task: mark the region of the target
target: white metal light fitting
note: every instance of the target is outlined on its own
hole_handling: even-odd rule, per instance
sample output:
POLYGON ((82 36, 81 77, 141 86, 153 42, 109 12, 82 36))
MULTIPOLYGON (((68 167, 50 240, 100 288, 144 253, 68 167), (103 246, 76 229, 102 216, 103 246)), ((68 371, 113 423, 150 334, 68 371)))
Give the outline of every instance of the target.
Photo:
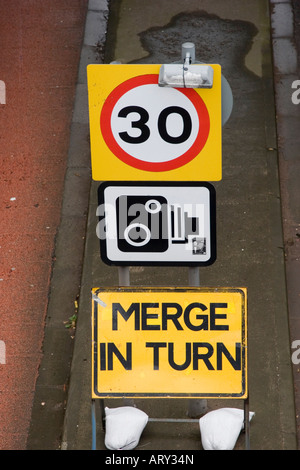
POLYGON ((195 57, 195 47, 193 43, 184 43, 182 47, 182 57, 183 63, 179 64, 165 64, 161 66, 159 76, 158 85, 164 87, 187 88, 212 88, 213 84, 213 69, 210 65, 197 64, 193 64, 195 57))
POLYGON ((158 85, 164 87, 187 88, 212 88, 213 84, 213 67, 206 65, 191 64, 187 65, 185 64, 166 64, 162 65, 160 69, 158 85))

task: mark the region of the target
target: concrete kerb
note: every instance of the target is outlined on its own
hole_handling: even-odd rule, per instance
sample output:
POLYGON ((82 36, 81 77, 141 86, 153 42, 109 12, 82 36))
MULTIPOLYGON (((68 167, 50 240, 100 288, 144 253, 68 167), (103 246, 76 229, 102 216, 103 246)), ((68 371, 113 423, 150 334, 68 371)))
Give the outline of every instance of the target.
MULTIPOLYGON (((71 133, 71 139, 69 153, 69 162, 74 161, 78 168, 78 163, 82 163, 85 169, 89 167, 89 182, 86 181, 86 190, 93 193, 93 185, 91 188, 90 165, 89 124, 87 84, 87 76, 86 69, 88 64, 93 63, 102 62, 102 54, 106 38, 108 15, 108 0, 90 0, 88 6, 83 43, 81 53, 75 99, 71 133), (78 141, 79 147, 74 143, 78 141)), ((72 429, 75 426, 69 426, 69 422, 71 418, 73 424, 76 423, 76 403, 81 398, 81 387, 77 388, 76 383, 72 382, 72 373, 78 364, 78 360, 76 351, 86 349, 86 347, 82 348, 79 344, 86 335, 75 336, 74 353, 71 369, 71 378, 68 393, 68 399, 64 419, 63 432, 61 445, 61 449, 66 450, 70 448, 69 443, 73 442, 72 429)), ((81 296, 79 294, 78 316, 76 328, 80 331, 81 325, 80 311, 85 316, 86 306, 82 305, 81 296)), ((87 211, 90 199, 90 193, 83 201, 87 211)), ((86 321, 83 317, 82 322, 85 328, 86 321)), ((87 416, 85 420, 90 421, 90 416, 87 416)), ((81 280, 81 285, 84 286, 85 282, 81 280)))

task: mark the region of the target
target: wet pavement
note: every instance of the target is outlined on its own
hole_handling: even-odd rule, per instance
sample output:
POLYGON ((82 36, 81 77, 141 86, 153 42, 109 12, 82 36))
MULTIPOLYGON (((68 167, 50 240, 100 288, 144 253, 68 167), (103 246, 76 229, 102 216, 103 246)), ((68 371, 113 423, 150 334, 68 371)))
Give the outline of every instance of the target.
MULTIPOLYGON (((197 61, 220 63, 233 92, 234 108, 230 118, 223 128, 223 179, 215 184, 217 199, 217 260, 212 266, 200 268, 200 285, 208 287, 244 286, 248 288, 249 380, 250 410, 256 412, 251 424, 251 449, 297 449, 298 398, 298 367, 291 362, 291 342, 300 339, 299 308, 299 256, 297 186, 298 146, 293 144, 299 122, 299 109, 290 100, 291 82, 297 78, 297 62, 290 53, 294 28, 285 26, 287 15, 281 11, 292 2, 270 2, 258 0, 250 3, 245 1, 159 1, 145 2, 127 0, 107 2, 103 0, 89 0, 71 124, 65 183, 62 199, 61 221, 55 240, 55 258, 52 271, 42 356, 34 396, 27 449, 91 449, 92 436, 91 411, 91 287, 115 286, 120 283, 118 268, 105 265, 99 256, 99 241, 96 236, 97 182, 91 182, 86 67, 87 63, 108 63, 116 59, 126 63, 169 63, 180 59, 181 44, 187 41, 195 42, 197 61), (64 322, 76 312, 78 316, 75 330, 65 328, 64 322)), ((151 423, 144 430, 137 450, 201 450, 201 443, 198 425, 189 423, 151 423)), ((133 266, 130 270, 130 284, 137 286, 165 286, 168 278, 168 286, 189 286, 188 268, 177 268, 133 266)), ((138 400, 134 403, 151 417, 186 418, 188 405, 186 400, 156 399, 138 400)), ((97 407, 97 449, 105 449, 100 407, 97 407)), ((209 410, 225 406, 243 406, 239 400, 208 400, 209 410)), ((114 407, 124 403, 119 400, 107 400, 107 406, 114 407)), ((244 440, 241 435, 235 448, 244 449, 244 440)))

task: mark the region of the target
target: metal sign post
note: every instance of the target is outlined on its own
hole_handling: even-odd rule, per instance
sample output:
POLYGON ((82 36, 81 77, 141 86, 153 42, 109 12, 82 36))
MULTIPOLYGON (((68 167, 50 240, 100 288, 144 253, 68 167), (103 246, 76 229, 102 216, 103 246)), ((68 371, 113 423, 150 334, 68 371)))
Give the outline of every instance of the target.
MULTIPOLYGON (((208 409, 207 403, 207 399, 196 399, 192 400, 189 400, 188 405, 188 409, 187 413, 190 418, 204 414, 208 409)), ((200 274, 199 267, 189 267, 188 270, 189 286, 193 286, 197 287, 198 285, 200 288, 200 274)))

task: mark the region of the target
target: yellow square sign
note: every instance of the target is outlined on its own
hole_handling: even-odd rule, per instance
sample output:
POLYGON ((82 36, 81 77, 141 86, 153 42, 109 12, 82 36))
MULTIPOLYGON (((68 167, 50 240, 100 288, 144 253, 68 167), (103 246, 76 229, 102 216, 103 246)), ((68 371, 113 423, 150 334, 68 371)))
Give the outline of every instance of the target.
POLYGON ((92 64, 87 67, 88 79, 89 109, 92 169, 92 178, 97 181, 110 181, 115 180, 134 181, 217 181, 222 179, 221 106, 221 65, 210 65, 213 69, 213 87, 208 89, 162 87, 157 84, 161 65, 121 64, 92 64))
POLYGON ((247 293, 245 288, 129 288, 99 288, 92 291, 93 307, 92 320, 92 398, 131 396, 137 397, 204 398, 247 398, 247 293))

